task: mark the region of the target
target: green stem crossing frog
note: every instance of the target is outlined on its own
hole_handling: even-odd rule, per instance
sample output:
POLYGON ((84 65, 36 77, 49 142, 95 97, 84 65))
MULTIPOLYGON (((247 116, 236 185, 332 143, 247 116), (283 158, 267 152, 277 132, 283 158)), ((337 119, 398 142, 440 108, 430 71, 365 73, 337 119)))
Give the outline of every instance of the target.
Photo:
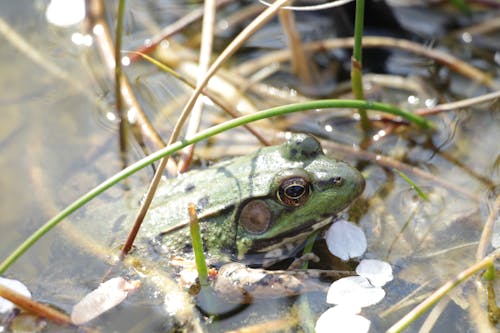
POLYGON ((191 202, 195 204, 205 246, 211 260, 227 259, 232 260, 242 260, 249 264, 260 264, 266 260, 281 260, 294 253, 311 233, 331 223, 329 218, 347 207, 363 192, 365 182, 360 172, 345 162, 326 157, 319 142, 310 135, 296 134, 281 145, 262 148, 250 154, 217 163, 206 169, 188 172, 168 181, 158 190, 142 229, 160 251, 172 255, 184 257, 191 252, 191 242, 187 226, 189 219, 187 206, 191 202))

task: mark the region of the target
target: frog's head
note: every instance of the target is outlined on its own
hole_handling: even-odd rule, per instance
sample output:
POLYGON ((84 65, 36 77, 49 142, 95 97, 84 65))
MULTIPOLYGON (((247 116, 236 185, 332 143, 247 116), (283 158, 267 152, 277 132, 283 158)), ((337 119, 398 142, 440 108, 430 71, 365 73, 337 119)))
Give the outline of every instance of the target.
POLYGON ((289 244, 302 240, 315 230, 329 223, 331 217, 345 208, 364 191, 365 181, 360 172, 345 162, 333 159, 325 156, 319 142, 313 137, 306 135, 294 135, 285 143, 278 147, 280 158, 284 158, 286 167, 278 171, 270 185, 268 196, 250 199, 241 205, 237 218, 237 245, 239 255, 251 252, 267 252, 274 249, 282 248, 289 244))

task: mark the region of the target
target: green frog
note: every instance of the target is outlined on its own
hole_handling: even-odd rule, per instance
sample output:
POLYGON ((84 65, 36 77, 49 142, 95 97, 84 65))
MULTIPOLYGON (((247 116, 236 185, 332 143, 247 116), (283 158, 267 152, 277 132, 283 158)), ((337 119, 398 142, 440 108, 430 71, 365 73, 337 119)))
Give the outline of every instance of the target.
POLYGON ((204 170, 190 171, 166 182, 158 190, 141 231, 153 242, 155 248, 170 255, 185 257, 192 252, 188 224, 188 203, 194 203, 200 224, 202 236, 209 259, 218 260, 223 257, 232 260, 244 261, 249 264, 257 264, 271 260, 277 261, 288 257, 296 252, 311 233, 331 223, 331 217, 351 204, 364 191, 365 181, 361 174, 347 163, 325 156, 319 142, 310 135, 296 134, 283 144, 259 149, 250 154, 217 163, 204 170))

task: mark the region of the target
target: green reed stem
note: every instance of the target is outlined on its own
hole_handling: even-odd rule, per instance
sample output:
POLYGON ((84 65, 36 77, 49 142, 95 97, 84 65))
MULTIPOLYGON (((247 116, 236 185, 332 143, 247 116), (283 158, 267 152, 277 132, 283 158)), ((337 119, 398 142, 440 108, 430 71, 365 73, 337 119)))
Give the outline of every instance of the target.
POLYGON ((429 196, 412 180, 405 174, 401 171, 396 169, 394 170, 409 184, 412 189, 414 189, 421 198, 426 201, 429 201, 429 196))
MULTIPOLYGON (((362 41, 364 21, 364 0, 356 0, 355 23, 353 55, 351 59, 351 83, 354 97, 360 100, 364 100, 364 95, 362 79, 362 41)), ((367 116, 366 110, 362 109, 357 109, 360 116, 361 124, 362 129, 366 132, 370 131, 371 125, 367 116)))
POLYGON ((201 233, 198 218, 196 212, 195 205, 189 202, 188 209, 190 220, 189 228, 192 242, 193 250, 195 257, 195 261, 198 273, 198 276, 201 286, 204 287, 208 286, 208 271, 206 263, 205 258, 203 247, 203 242, 201 237, 201 233))
POLYGON ((368 110, 368 109, 375 110, 399 116, 424 128, 432 128, 432 124, 423 118, 414 114, 406 112, 398 108, 382 103, 357 100, 318 100, 308 102, 275 107, 255 113, 230 120, 202 131, 190 138, 178 141, 151 154, 125 168, 106 180, 72 203, 61 211, 32 234, 0 264, 0 274, 2 274, 24 253, 38 240, 60 222, 74 212, 79 208, 112 186, 150 164, 185 147, 230 129, 256 121, 271 117, 283 115, 290 113, 314 109, 335 108, 352 108, 368 110))
MULTIPOLYGON (((314 232, 307 238, 302 254, 304 255, 308 253, 312 252, 313 246, 317 237, 319 230, 318 230, 314 232)), ((307 260, 305 260, 302 264, 301 268, 303 269, 307 269, 308 267, 309 261, 307 260)))

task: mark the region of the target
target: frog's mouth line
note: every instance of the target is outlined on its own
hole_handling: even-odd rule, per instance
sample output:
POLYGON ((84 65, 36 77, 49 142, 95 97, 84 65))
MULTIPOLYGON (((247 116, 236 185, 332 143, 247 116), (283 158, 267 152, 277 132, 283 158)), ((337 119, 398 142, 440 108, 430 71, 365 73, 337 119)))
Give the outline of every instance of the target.
POLYGON ((315 231, 324 227, 332 223, 338 216, 332 216, 330 215, 319 221, 312 221, 311 223, 304 225, 300 228, 284 232, 277 235, 271 238, 263 239, 256 239, 253 241, 252 246, 249 251, 254 253, 267 252, 277 248, 282 247, 287 244, 291 244, 296 243, 300 240, 305 238, 315 231))
MULTIPOLYGON (((297 246, 300 244, 299 240, 304 240, 312 233, 329 225, 338 219, 338 218, 340 212, 334 215, 329 214, 325 216, 318 221, 311 221, 310 223, 302 225, 300 228, 283 232, 270 238, 254 239, 249 252, 258 253, 267 252, 285 246, 290 243, 299 243, 297 246)), ((341 212, 349 209, 354 203, 353 199, 349 204, 342 209, 341 212)), ((364 187, 363 187, 359 194, 363 193, 364 187)))

